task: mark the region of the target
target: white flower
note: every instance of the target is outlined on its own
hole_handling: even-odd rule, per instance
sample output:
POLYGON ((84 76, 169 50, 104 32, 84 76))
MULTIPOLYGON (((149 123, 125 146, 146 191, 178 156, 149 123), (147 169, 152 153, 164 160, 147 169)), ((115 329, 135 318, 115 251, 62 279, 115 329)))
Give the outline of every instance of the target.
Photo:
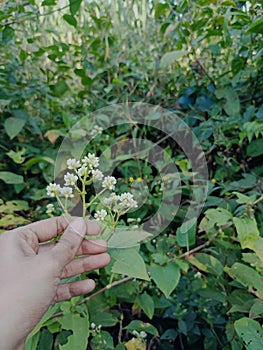
POLYGON ((111 176, 106 176, 103 181, 102 183, 102 187, 107 188, 111 190, 114 190, 116 182, 117 182, 115 177, 111 176))
POLYGON ((96 326, 94 322, 91 323, 91 328, 94 329, 96 328, 96 326))
POLYGON ((74 197, 72 188, 70 187, 64 187, 60 189, 60 191, 61 195, 67 198, 72 198, 74 197))
POLYGON ((89 167, 89 169, 97 168, 99 165, 99 158, 95 156, 95 154, 88 153, 88 156, 86 156, 82 159, 82 163, 87 166, 89 167))
POLYGON ((85 165, 82 165, 77 171, 77 172, 80 177, 82 177, 89 174, 90 171, 88 169, 85 165))
POLYGON ((71 173, 68 173, 64 175, 65 185, 68 186, 73 186, 76 182, 78 179, 79 178, 75 175, 71 173))
POLYGON ((141 338, 146 338, 147 336, 146 332, 142 331, 139 333, 139 334, 141 338))
POLYGON ((49 204, 45 207, 47 207, 46 213, 48 214, 52 214, 54 210, 54 205, 53 204, 49 204))
POLYGON ((95 125, 93 129, 92 131, 91 129, 90 136, 93 137, 94 137, 102 133, 103 129, 103 128, 97 125, 95 125))
POLYGON ((92 170, 93 180, 96 181, 101 181, 103 178, 103 174, 100 170, 96 169, 94 170, 92 170))
POLYGON ((102 201, 105 206, 110 206, 115 203, 116 203, 119 198, 119 196, 118 196, 114 193, 113 193, 108 197, 103 199, 103 201, 102 201))
POLYGON ((107 211, 103 209, 98 211, 94 214, 94 218, 100 221, 103 221, 107 215, 107 211))
POLYGON ((122 194, 119 197, 119 201, 120 201, 119 205, 122 207, 131 208, 136 208, 138 206, 137 202, 133 199, 133 195, 130 193, 127 192, 122 194))
POLYGON ((60 185, 55 183, 50 183, 47 187, 47 195, 51 197, 54 197, 58 195, 61 189, 60 185))
POLYGON ((80 161, 73 158, 72 159, 68 159, 66 163, 67 163, 68 170, 69 168, 70 170, 79 168, 81 165, 80 161))

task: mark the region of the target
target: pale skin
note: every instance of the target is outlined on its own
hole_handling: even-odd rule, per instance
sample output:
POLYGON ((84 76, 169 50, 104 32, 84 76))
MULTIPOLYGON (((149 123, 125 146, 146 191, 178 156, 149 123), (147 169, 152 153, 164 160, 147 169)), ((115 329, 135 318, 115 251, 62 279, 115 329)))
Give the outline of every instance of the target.
POLYGON ((0 349, 11 350, 22 350, 28 334, 40 320, 51 304, 68 299, 72 297, 88 293, 95 287, 95 281, 87 279, 69 283, 61 283, 61 279, 77 275, 87 271, 104 267, 109 263, 111 257, 106 253, 107 247, 106 242, 101 240, 87 240, 83 238, 88 235, 97 235, 100 231, 100 226, 94 221, 90 221, 79 218, 70 219, 63 217, 57 217, 38 222, 0 234, 0 349), (49 241, 62 233, 63 234, 57 243, 49 241))

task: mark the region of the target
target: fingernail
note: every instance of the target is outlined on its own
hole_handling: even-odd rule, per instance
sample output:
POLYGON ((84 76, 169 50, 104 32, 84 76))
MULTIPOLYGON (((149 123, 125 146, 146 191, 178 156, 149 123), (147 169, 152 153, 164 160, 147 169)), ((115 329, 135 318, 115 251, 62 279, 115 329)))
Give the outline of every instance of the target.
POLYGON ((76 218, 70 223, 70 227, 71 231, 77 234, 82 237, 84 237, 86 234, 86 225, 84 219, 80 218, 76 218))

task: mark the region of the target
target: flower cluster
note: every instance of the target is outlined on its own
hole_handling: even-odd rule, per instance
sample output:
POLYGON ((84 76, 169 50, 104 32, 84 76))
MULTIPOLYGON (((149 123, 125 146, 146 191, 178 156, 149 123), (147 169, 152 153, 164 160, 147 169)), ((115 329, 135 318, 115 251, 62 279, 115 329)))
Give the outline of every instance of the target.
MULTIPOLYGON (((66 164, 69 171, 64 176, 64 187, 56 183, 50 183, 47 187, 47 195, 51 197, 56 197, 60 205, 66 214, 68 214, 67 207, 69 204, 67 200, 74 197, 74 192, 78 193, 81 197, 83 204, 83 216, 85 216, 86 210, 102 195, 108 191, 114 191, 117 181, 115 177, 111 176, 106 176, 98 169, 99 165, 99 158, 95 156, 95 154, 88 153, 88 155, 84 156, 80 161, 73 158, 67 160, 66 164), (101 189, 87 204, 86 199, 87 192, 85 187, 92 184, 92 182, 101 182, 101 189), (63 204, 61 197, 66 198, 63 204)), ((111 222, 116 225, 120 216, 128 212, 129 209, 133 208, 137 208, 138 204, 134 199, 132 194, 127 192, 118 195, 114 192, 111 192, 108 196, 101 201, 105 208, 99 210, 94 214, 94 218, 99 221, 104 221, 108 216, 112 219, 111 222)), ((48 207, 48 214, 52 213, 51 207, 48 207)))

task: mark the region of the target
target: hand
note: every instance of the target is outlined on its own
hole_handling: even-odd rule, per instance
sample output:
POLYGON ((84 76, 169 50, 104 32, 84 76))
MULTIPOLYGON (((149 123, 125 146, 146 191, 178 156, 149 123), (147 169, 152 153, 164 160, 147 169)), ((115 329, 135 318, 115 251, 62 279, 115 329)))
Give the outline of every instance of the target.
POLYGON ((100 231, 100 226, 94 221, 85 221, 79 217, 70 222, 68 217, 55 217, 41 221, 0 234, 0 349, 11 350, 22 349, 27 335, 40 320, 48 308, 52 303, 90 292, 95 286, 94 281, 90 279, 61 284, 61 280, 84 272, 106 266, 110 261, 109 255, 105 252, 107 248, 106 242, 99 240, 84 240, 84 235, 97 235, 100 231), (57 243, 49 241, 55 237, 65 231, 57 243), (77 259, 73 259, 77 256, 82 256, 77 259))

